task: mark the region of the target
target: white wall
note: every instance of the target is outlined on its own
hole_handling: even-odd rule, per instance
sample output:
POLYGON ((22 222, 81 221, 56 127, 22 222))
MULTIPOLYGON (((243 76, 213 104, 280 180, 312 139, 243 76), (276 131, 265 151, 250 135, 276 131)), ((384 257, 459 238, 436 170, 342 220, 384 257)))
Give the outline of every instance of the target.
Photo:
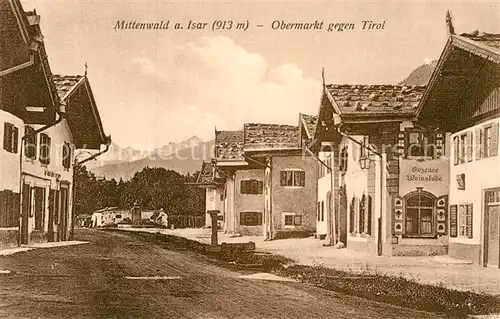
POLYGON ((10 190, 16 193, 19 193, 20 187, 20 171, 19 167, 20 163, 19 161, 20 141, 24 131, 24 122, 15 116, 0 109, 0 181, 0 190, 10 190), (8 152, 3 148, 4 128, 4 123, 9 122, 17 127, 19 132, 18 143, 18 151, 16 154, 8 152))
MULTIPOLYGON (((316 231, 317 235, 327 235, 328 228, 327 223, 328 217, 327 219, 328 205, 329 202, 327 197, 329 192, 331 191, 331 172, 327 170, 321 163, 318 163, 318 166, 326 172, 325 176, 321 177, 318 174, 318 187, 317 204, 323 202, 324 202, 324 220, 318 221, 317 215, 316 216, 316 231)), ((326 164, 326 159, 329 155, 333 160, 334 156, 333 151, 322 151, 318 153, 318 158, 326 164)), ((318 207, 316 207, 316 213, 318 213, 318 207)))
MULTIPOLYGON (((473 137, 474 144, 476 139, 476 128, 491 124, 500 122, 500 118, 495 119, 488 121, 456 133, 451 135, 451 139, 450 180, 450 190, 449 201, 450 205, 457 205, 469 203, 473 203, 473 238, 461 237, 450 237, 449 242, 478 245, 481 244, 481 235, 484 211, 483 202, 483 190, 489 188, 500 187, 500 155, 476 160, 476 146, 473 147, 473 160, 470 162, 454 165, 454 151, 453 138, 471 130, 473 137), (465 174, 465 190, 458 190, 456 176, 460 174, 465 174)), ((457 214, 457 222, 459 217, 457 214)))

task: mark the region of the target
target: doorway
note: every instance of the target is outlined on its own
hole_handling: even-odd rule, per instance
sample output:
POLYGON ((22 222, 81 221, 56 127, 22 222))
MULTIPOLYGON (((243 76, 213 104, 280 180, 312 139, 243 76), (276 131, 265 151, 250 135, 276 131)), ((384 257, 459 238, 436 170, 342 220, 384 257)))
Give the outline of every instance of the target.
POLYGON ((485 250, 486 254, 486 266, 494 267, 499 269, 500 263, 500 205, 488 205, 487 208, 488 223, 487 224, 486 234, 487 240, 486 239, 487 246, 485 250))
POLYGON ((64 241, 68 240, 67 236, 68 232, 68 216, 69 218, 68 206, 69 186, 67 185, 61 184, 60 189, 60 209, 59 232, 59 240, 64 241))
POLYGON ((29 219, 31 216, 31 189, 29 184, 23 184, 22 191, 22 204, 21 202, 22 207, 21 228, 21 239, 20 237, 21 244, 29 244, 29 219))

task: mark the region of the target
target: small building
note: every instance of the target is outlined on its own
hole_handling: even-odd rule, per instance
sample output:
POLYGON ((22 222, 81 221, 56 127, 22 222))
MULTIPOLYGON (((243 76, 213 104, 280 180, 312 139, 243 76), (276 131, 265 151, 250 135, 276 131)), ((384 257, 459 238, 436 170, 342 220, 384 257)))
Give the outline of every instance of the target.
POLYGON ((127 224, 131 224, 131 220, 132 215, 130 210, 118 208, 119 207, 106 207, 108 208, 101 209, 93 212, 92 217, 92 227, 103 227, 113 225, 117 225, 122 223, 127 224))
POLYGON ((341 241, 348 248, 376 255, 435 255, 447 253, 448 235, 448 201, 449 179, 446 140, 449 135, 438 127, 428 126, 424 119, 417 120, 415 112, 426 87, 415 87, 384 85, 324 85, 315 134, 310 146, 323 164, 318 177, 318 232, 321 237, 331 237, 329 244, 341 241))
POLYGON ((203 161, 201 169, 200 174, 198 175, 196 183, 200 188, 204 188, 206 192, 205 197, 205 227, 211 227, 212 223, 210 214, 208 212, 211 210, 217 210, 220 212, 219 217, 220 222, 222 225, 224 218, 224 193, 223 189, 224 181, 219 175, 216 171, 213 163, 203 161))
POLYGON ((449 37, 426 90, 418 110, 419 117, 433 119, 434 125, 442 127, 452 133, 449 169, 450 175, 449 208, 449 256, 472 261, 480 265, 496 268, 500 268, 500 158, 498 153, 499 145, 500 103, 500 35, 475 32, 471 33, 455 34, 451 19, 448 15, 447 21, 449 37))
POLYGON ((0 27, 5 41, 1 47, 0 76, 0 134, 3 140, 3 146, 0 150, 0 226, 2 234, 1 247, 38 242, 68 240, 72 229, 72 202, 74 151, 78 148, 97 149, 109 139, 104 135, 98 111, 86 76, 66 78, 53 75, 48 62, 40 26, 40 16, 34 12, 24 12, 19 0, 8 0, 0 2, 0 27))
POLYGON ((247 123, 242 131, 216 131, 214 165, 214 169, 224 183, 221 189, 224 227, 225 232, 246 235, 254 235, 263 236, 268 239, 309 235, 315 232, 316 207, 315 209, 317 163, 312 157, 302 152, 301 137, 307 138, 310 127, 271 124, 247 123))

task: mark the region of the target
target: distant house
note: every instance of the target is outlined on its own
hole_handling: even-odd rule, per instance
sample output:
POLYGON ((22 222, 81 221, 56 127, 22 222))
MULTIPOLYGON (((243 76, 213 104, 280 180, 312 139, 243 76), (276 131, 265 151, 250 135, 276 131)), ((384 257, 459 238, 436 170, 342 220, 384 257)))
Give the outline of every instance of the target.
POLYGON ((222 222, 224 219, 224 181, 215 170, 214 164, 210 162, 203 162, 200 173, 197 178, 196 184, 200 187, 206 189, 205 204, 206 213, 205 222, 205 227, 211 227, 212 223, 210 214, 207 213, 211 210, 218 210, 220 213, 220 221, 222 222))
POLYGON ((440 126, 452 133, 449 169, 450 173, 449 212, 449 255, 456 258, 471 260, 481 265, 496 268, 500 267, 500 159, 498 152, 499 144, 500 107, 500 34, 475 33, 455 35, 450 16, 448 18, 449 37, 419 106, 418 113, 419 117, 432 119, 435 126, 440 126))
POLYGON ((33 242, 69 240, 72 227, 72 198, 74 154, 76 148, 100 149, 101 144, 107 144, 108 138, 104 134, 98 111, 86 76, 77 77, 79 81, 53 76, 47 58, 39 23, 41 17, 34 12, 24 12, 19 0, 8 0, 0 2, 0 28, 3 36, 2 40, 0 64, 0 134, 4 142, 0 154, 0 230, 2 239, 1 246, 8 246, 33 242))
POLYGON ((213 190, 207 192, 207 210, 219 206, 223 213, 223 227, 226 232, 244 235, 258 235, 271 239, 292 236, 301 236, 314 233, 316 226, 315 222, 316 210, 315 206, 317 163, 308 155, 303 154, 301 146, 301 138, 310 139, 310 123, 306 124, 301 116, 299 126, 251 123, 245 124, 242 131, 216 131, 215 142, 215 151, 213 165, 205 162, 198 184, 208 186, 213 190), (215 203, 209 200, 214 195, 215 203))
POLYGON ((101 209, 93 212, 92 217, 92 227, 100 227, 112 225, 117 225, 123 223, 131 224, 131 211, 126 209, 122 209, 117 207, 106 207, 108 208, 101 209))
POLYGON ((324 85, 317 125, 313 140, 310 146, 323 164, 318 177, 318 234, 322 237, 329 237, 331 243, 342 241, 348 248, 377 255, 427 255, 446 254, 448 246, 448 196, 449 184, 447 134, 441 127, 429 125, 424 118, 416 119, 417 107, 426 87, 413 86, 371 85, 324 85))

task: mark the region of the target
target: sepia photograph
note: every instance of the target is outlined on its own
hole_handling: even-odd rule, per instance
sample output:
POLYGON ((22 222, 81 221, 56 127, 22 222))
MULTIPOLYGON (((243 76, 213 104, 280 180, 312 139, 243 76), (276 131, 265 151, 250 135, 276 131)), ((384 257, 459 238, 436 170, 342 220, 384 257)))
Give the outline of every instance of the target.
POLYGON ((500 318, 500 2, 491 0, 305 1, 29 0, 0 0, 0 318, 190 318, 194 319, 355 318, 500 318))

